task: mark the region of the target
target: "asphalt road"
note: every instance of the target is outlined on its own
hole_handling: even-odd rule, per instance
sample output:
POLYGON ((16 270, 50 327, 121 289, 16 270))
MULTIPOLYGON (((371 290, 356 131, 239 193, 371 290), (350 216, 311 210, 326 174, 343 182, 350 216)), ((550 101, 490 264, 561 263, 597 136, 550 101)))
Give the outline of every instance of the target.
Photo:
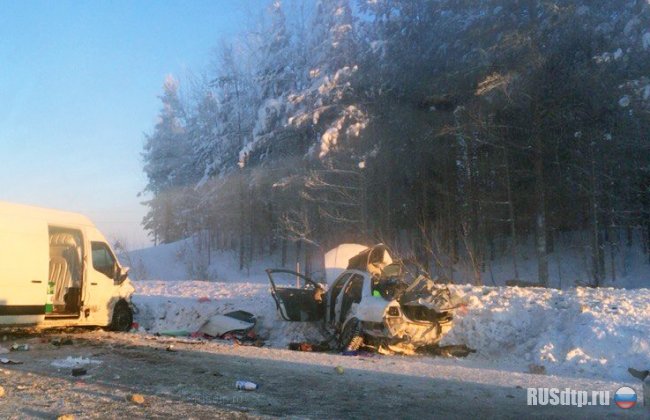
MULTIPOLYGON (((228 344, 189 344, 129 335, 92 331, 73 334, 73 345, 53 346, 50 339, 69 335, 52 333, 8 338, 4 346, 15 342, 31 344, 31 350, 1 355, 24 363, 16 365, 0 365, 0 384, 6 392, 0 399, 0 418, 54 418, 66 414, 81 418, 226 418, 271 417, 319 418, 524 418, 590 418, 617 417, 650 418, 643 406, 627 411, 614 407, 531 407, 526 405, 526 388, 516 384, 527 380, 525 375, 515 374, 510 385, 493 385, 487 376, 478 381, 451 368, 417 374, 400 371, 400 363, 392 370, 387 358, 358 358, 333 355, 316 355, 272 349, 238 348, 228 344), (80 356, 98 362, 86 365, 87 375, 72 377, 70 368, 53 366, 52 361, 80 356), (235 390, 235 381, 243 379, 260 383, 259 389, 250 392, 235 390), (129 399, 134 393, 144 396, 144 403, 138 404, 129 399), (334 369, 339 365, 343 367, 343 374, 334 369)), ((536 382, 547 379, 552 387, 557 378, 541 378, 534 374, 536 382)))

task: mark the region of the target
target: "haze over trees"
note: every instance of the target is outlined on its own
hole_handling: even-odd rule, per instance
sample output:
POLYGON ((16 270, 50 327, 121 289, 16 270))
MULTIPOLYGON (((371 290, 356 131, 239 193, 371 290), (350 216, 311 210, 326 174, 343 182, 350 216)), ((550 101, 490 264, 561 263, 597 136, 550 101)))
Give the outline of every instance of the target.
POLYGON ((205 249, 236 249, 243 270, 259 255, 278 254, 283 265, 294 254, 309 267, 312 257, 342 242, 385 243, 417 261, 429 271, 454 279, 462 265, 471 276, 462 280, 482 284, 494 259, 510 259, 509 279, 518 279, 523 257, 536 260, 537 278, 524 279, 549 285, 550 255, 571 251, 584 257, 586 280, 594 286, 626 274, 625 247, 641 247, 648 263, 650 244, 650 7, 645 0, 615 1, 371 0, 333 0, 316 2, 271 2, 261 22, 232 42, 218 45, 214 67, 204 76, 191 79, 181 87, 171 76, 164 83, 159 121, 145 140, 144 155, 149 212, 143 223, 158 244, 195 236, 205 249))

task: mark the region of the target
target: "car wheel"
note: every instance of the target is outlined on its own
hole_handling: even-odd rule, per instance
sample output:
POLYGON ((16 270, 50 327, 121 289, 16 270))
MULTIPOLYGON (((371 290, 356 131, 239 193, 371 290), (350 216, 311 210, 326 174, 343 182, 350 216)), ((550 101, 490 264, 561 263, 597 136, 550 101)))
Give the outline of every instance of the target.
POLYGON ((347 322, 340 335, 339 340, 339 351, 357 351, 362 346, 364 341, 362 333, 361 322, 356 318, 352 318, 347 322))
POLYGON ((127 331, 130 329, 133 322, 133 313, 128 303, 123 300, 119 300, 116 304, 113 310, 113 314, 111 323, 108 327, 109 330, 114 331, 127 331))

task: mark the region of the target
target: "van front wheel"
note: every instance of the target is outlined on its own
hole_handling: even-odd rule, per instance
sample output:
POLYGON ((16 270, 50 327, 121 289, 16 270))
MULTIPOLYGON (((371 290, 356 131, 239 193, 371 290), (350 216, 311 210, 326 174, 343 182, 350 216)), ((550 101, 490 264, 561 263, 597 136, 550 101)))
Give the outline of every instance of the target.
POLYGON ((128 303, 123 300, 119 300, 116 304, 113 310, 113 314, 111 323, 108 327, 109 330, 114 331, 129 331, 133 322, 133 313, 128 303))

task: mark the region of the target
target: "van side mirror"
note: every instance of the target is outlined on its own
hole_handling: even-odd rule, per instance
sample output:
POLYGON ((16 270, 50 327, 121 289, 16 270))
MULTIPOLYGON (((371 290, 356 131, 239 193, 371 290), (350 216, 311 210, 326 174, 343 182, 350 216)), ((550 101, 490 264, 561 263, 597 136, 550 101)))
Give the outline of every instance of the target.
POLYGON ((128 267, 121 267, 117 266, 115 272, 115 279, 114 279, 116 284, 120 284, 124 282, 127 279, 130 268, 128 267))

